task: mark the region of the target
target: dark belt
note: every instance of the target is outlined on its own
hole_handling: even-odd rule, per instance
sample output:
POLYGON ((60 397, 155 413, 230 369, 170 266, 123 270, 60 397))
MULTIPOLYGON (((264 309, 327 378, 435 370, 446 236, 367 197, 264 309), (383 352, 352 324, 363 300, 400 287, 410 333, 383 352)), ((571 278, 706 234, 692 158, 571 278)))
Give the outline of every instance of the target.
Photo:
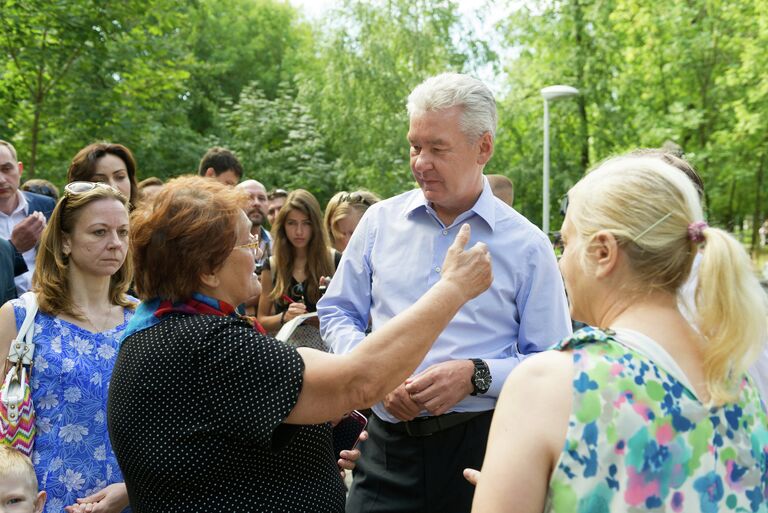
POLYGON ((474 418, 487 413, 492 413, 493 409, 488 411, 470 412, 455 412, 437 416, 433 416, 419 417, 411 421, 392 423, 385 421, 381 422, 388 431, 397 433, 406 434, 412 437, 424 437, 462 424, 474 418))

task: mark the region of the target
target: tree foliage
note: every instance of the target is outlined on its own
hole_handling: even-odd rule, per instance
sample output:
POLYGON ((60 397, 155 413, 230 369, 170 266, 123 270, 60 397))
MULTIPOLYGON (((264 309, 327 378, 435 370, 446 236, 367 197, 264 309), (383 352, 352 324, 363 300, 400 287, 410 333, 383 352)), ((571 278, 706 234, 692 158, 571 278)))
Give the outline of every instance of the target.
MULTIPOLYGON (((42 163, 42 177, 58 178, 65 163, 79 148, 95 139, 110 138, 114 133, 133 147, 148 147, 152 142, 141 136, 128 137, 159 121, 153 111, 160 105, 172 104, 180 90, 177 83, 189 77, 184 68, 185 50, 174 37, 178 31, 175 25, 180 15, 178 3, 172 0, 139 0, 132 2, 64 1, 56 2, 3 0, 0 9, 1 48, 7 58, 1 70, 3 96, 0 109, 15 143, 26 161, 29 175, 34 175, 38 162, 42 163)), ((169 115, 172 109, 164 109, 160 117, 169 115)))
POLYGON ((318 129, 318 124, 307 107, 295 99, 287 84, 283 84, 278 88, 275 99, 268 99, 263 91, 254 83, 244 88, 238 102, 223 112, 223 122, 227 129, 227 139, 221 142, 237 152, 249 177, 256 178, 268 187, 301 188, 310 190, 322 201, 328 200, 334 192, 333 187, 336 172, 334 163, 329 161, 325 149, 325 142, 318 129))
POLYGON ((678 2, 623 0, 497 0, 479 15, 506 8, 494 34, 475 32, 456 2, 448 0, 342 0, 320 20, 308 21, 289 3, 279 0, 133 0, 129 2, 0 0, 0 138, 14 141, 28 171, 62 184, 67 163, 78 149, 98 138, 124 143, 135 151, 141 176, 169 177, 192 171, 209 145, 231 146, 243 159, 247 174, 272 186, 309 188, 322 200, 336 190, 363 187, 388 196, 414 186, 408 167, 406 98, 411 89, 430 75, 451 70, 485 75, 496 70, 491 86, 497 94, 500 121, 494 155, 486 172, 509 175, 516 184, 516 208, 536 223, 541 223, 542 111, 541 87, 563 83, 579 88, 581 96, 551 104, 552 226, 559 225, 557 200, 591 166, 610 155, 639 147, 678 144, 704 177, 710 221, 737 230, 758 224, 766 215, 766 161, 768 157, 768 14, 761 0, 694 0, 678 2))
POLYGON ((744 217, 761 218, 760 194, 765 184, 757 179, 766 147, 765 132, 759 128, 765 112, 765 96, 759 94, 759 84, 766 71, 765 61, 754 58, 764 50, 766 14, 757 1, 637 2, 633 0, 609 0, 605 2, 565 1, 527 2, 502 24, 508 45, 517 48, 516 55, 506 63, 511 91, 502 102, 502 122, 517 142, 519 165, 512 165, 515 181, 536 181, 534 189, 525 184, 518 194, 526 215, 539 221, 541 177, 523 166, 540 167, 540 145, 533 140, 540 135, 541 98, 539 88, 563 82, 581 89, 580 98, 552 104, 553 144, 553 203, 574 183, 589 166, 613 154, 639 147, 658 147, 671 143, 679 146, 704 177, 711 219, 716 223, 739 227, 744 217), (526 159, 525 150, 536 152, 535 159, 526 159))
POLYGON ((408 168, 406 136, 408 123, 405 111, 405 101, 412 88, 430 75, 449 70, 462 71, 469 59, 461 49, 462 40, 456 41, 455 31, 460 25, 454 2, 419 0, 393 0, 386 2, 349 1, 329 16, 334 22, 330 29, 318 34, 315 65, 300 76, 300 97, 310 108, 319 121, 322 133, 327 137, 331 154, 339 159, 340 171, 336 185, 338 189, 364 187, 389 196, 412 186, 412 179, 408 168))

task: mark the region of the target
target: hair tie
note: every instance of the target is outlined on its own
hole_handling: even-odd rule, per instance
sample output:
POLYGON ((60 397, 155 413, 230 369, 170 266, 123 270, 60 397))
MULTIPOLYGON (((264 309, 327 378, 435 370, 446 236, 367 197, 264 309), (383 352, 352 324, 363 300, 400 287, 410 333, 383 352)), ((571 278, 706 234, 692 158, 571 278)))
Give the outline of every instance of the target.
POLYGON ((689 224, 687 229, 688 235, 688 239, 695 243, 699 243, 704 242, 704 230, 708 228, 708 224, 704 221, 697 221, 689 224))

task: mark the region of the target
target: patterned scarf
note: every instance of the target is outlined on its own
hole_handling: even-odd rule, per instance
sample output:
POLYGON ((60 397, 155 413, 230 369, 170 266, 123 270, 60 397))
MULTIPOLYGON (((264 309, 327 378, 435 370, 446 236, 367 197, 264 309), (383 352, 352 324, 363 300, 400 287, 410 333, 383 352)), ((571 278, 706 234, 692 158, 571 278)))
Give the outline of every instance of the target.
POLYGON ((190 299, 180 302, 173 302, 157 298, 140 302, 120 341, 137 332, 151 327, 161 322, 171 314, 178 313, 188 315, 205 315, 228 316, 244 319, 252 325, 256 331, 262 334, 267 333, 255 317, 240 315, 232 305, 195 291, 190 299))

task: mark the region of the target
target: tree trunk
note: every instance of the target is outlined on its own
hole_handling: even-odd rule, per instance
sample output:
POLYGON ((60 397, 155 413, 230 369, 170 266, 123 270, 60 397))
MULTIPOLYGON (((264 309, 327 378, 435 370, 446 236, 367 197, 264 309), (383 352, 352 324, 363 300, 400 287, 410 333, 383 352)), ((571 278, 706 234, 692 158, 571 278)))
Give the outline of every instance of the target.
POLYGON ((765 152, 760 160, 760 163, 756 173, 755 204, 753 218, 751 252, 754 258, 757 258, 760 249, 759 240, 759 228, 761 227, 763 220, 763 216, 761 198, 761 191, 763 186, 764 168, 766 157, 765 152))
POLYGON ((585 58, 585 54, 589 51, 584 40, 584 24, 582 7, 579 0, 574 1, 574 15, 575 37, 577 52, 577 65, 576 69, 577 83, 581 93, 577 98, 577 102, 580 124, 581 153, 580 158, 581 172, 585 172, 589 166, 589 147, 588 120, 586 106, 586 101, 584 88, 585 82, 584 78, 585 58))
POLYGON ((732 177, 730 185, 729 198, 727 210, 726 225, 728 231, 733 232, 735 227, 734 218, 734 204, 736 184, 735 183, 735 178, 732 177))
POLYGON ((37 156, 37 151, 39 139, 40 127, 40 121, 41 113, 45 96, 44 83, 44 62, 38 66, 36 84, 34 94, 34 114, 31 135, 31 150, 29 158, 28 171, 28 178, 34 178, 37 156))
POLYGON ((39 101, 36 99, 35 103, 31 137, 31 149, 28 164, 25 168, 27 172, 27 178, 34 178, 37 155, 40 127, 40 118, 42 107, 42 100, 39 101))

